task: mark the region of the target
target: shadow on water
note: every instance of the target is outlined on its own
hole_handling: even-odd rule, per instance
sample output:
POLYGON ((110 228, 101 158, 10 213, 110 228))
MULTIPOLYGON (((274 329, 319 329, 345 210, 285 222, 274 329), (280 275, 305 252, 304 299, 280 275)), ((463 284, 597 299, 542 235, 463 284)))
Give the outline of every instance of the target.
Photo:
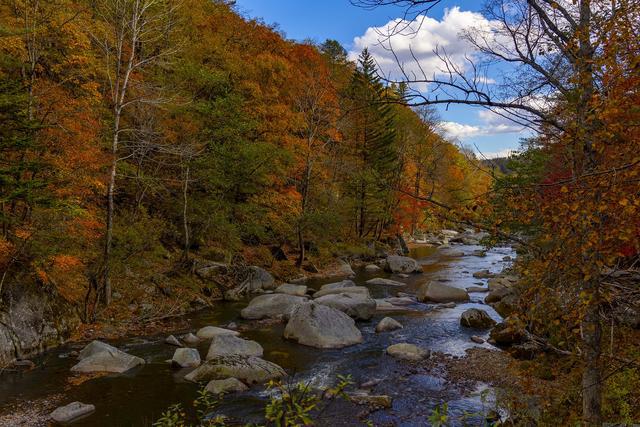
MULTIPOLYGON (((384 334, 375 334, 374 327, 385 314, 379 314, 369 321, 358 324, 365 338, 362 344, 336 350, 320 350, 295 344, 282 338, 284 325, 267 325, 241 333, 244 337, 257 341, 264 347, 264 358, 282 366, 298 380, 320 387, 332 384, 338 374, 350 374, 357 385, 375 378, 383 380, 374 390, 374 394, 388 394, 394 398, 393 408, 373 413, 370 417, 376 425, 387 423, 398 425, 426 425, 430 409, 446 399, 453 414, 477 410, 483 405, 478 397, 468 396, 446 384, 443 378, 411 372, 406 363, 397 361, 385 355, 384 349, 393 343, 408 342, 433 350, 460 356, 469 348, 479 345, 470 342, 470 336, 479 332, 467 330, 459 325, 460 314, 469 307, 481 307, 498 321, 498 313, 482 302, 484 294, 471 294, 471 302, 447 310, 424 304, 414 304, 409 311, 390 315, 404 324, 404 329, 384 334)), ((54 394, 64 394, 63 404, 77 400, 96 405, 96 411, 91 417, 73 424, 79 426, 136 426, 151 425, 169 405, 180 402, 188 406, 196 396, 198 387, 181 379, 189 371, 172 369, 166 360, 171 358, 175 348, 164 344, 164 335, 133 338, 114 343, 126 351, 144 358, 148 363, 123 375, 112 375, 88 380, 73 386, 69 369, 76 361, 64 355, 82 345, 71 345, 49 352, 35 360, 38 367, 32 371, 20 373, 7 373, 0 375, 0 409, 18 401, 30 401, 54 394)), ((483 269, 499 272, 505 265, 501 258, 514 255, 510 248, 496 248, 488 252, 486 257, 460 256, 454 251, 470 254, 479 246, 457 246, 452 248, 419 247, 412 249, 412 255, 423 265, 424 273, 403 278, 387 273, 367 273, 361 268, 354 279, 359 285, 373 277, 386 277, 406 283, 404 287, 372 286, 368 285, 374 298, 396 296, 398 292, 415 293, 419 286, 430 280, 441 280, 449 285, 465 288, 487 281, 472 278, 473 272, 483 269)), ((263 388, 255 387, 250 392, 226 397, 220 407, 219 412, 245 422, 260 422, 268 396, 263 388)), ((206 325, 223 325, 233 320, 241 326, 245 323, 238 314, 245 303, 224 303, 217 307, 187 316, 192 331, 206 325)), ((361 425, 356 418, 362 408, 338 404, 334 409, 323 414, 322 425, 361 425)), ((307 284, 314 288, 336 280, 313 280, 307 284)), ((201 354, 206 354, 207 349, 204 343, 200 348, 201 354)))

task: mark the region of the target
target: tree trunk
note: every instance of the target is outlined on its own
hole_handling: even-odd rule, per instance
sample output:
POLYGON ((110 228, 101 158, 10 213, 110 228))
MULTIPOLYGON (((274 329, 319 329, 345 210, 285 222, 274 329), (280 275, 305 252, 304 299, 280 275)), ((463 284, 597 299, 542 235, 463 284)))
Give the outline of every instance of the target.
POLYGON ((583 419, 586 425, 591 426, 600 426, 602 421, 601 416, 602 382, 600 364, 602 328, 597 304, 591 302, 589 308, 582 322, 582 327, 583 341, 585 346, 584 351, 584 371, 582 376, 583 404, 583 419))
POLYGON ((183 221, 184 243, 184 250, 183 257, 185 261, 188 261, 189 257, 190 237, 188 223, 188 184, 190 176, 190 168, 187 164, 184 175, 183 190, 183 221))
POLYGON ((109 178, 107 194, 107 212, 105 242, 103 257, 103 263, 104 267, 103 274, 103 280, 104 302, 107 306, 111 303, 112 297, 112 289, 110 279, 111 256, 113 235, 114 201, 115 183, 117 168, 117 157, 119 130, 120 112, 116 110, 114 124, 114 133, 112 142, 111 153, 112 157, 109 178))

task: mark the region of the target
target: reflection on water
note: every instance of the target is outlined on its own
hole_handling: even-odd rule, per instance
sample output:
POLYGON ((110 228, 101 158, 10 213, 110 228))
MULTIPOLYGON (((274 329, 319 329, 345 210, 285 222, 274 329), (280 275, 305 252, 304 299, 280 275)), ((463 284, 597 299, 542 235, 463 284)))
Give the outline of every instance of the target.
MULTIPOLYGON (((384 314, 377 315, 370 322, 358 322, 365 339, 362 344, 338 350, 320 350, 295 344, 282 338, 283 325, 271 325, 243 332, 244 337, 257 341, 264 347, 264 357, 282 366, 298 380, 311 381, 314 386, 326 386, 339 374, 351 374, 357 385, 376 377, 383 380, 374 391, 390 395, 395 399, 392 410, 375 412, 372 419, 376 425, 391 422, 397 425, 424 425, 428 413, 426 409, 441 403, 444 379, 421 374, 410 375, 405 363, 396 361, 385 355, 383 350, 389 345, 400 342, 408 342, 434 350, 462 356, 466 349, 478 345, 470 342, 470 336, 479 332, 463 329, 459 324, 460 314, 469 307, 481 307, 498 321, 497 313, 482 303, 483 294, 471 294, 471 302, 449 309, 438 309, 431 305, 417 304, 410 307, 412 311, 391 315, 404 325, 404 329, 384 334, 375 334, 374 327, 384 314)), ((64 393, 66 403, 77 400, 96 405, 96 411, 92 416, 75 424, 79 426, 129 426, 150 425, 171 403, 182 402, 187 405, 196 397, 197 386, 182 379, 186 371, 175 371, 166 362, 176 349, 163 343, 164 335, 114 343, 127 351, 146 359, 148 364, 124 375, 111 375, 86 381, 79 385, 70 385, 70 368, 76 360, 60 357, 80 344, 49 352, 36 360, 39 368, 23 373, 5 373, 0 378, 0 408, 18 400, 29 401, 55 393, 64 393)), ((355 281, 360 284, 373 277, 382 276, 407 283, 405 287, 368 286, 375 298, 394 296, 399 292, 413 293, 428 280, 444 280, 448 285, 466 288, 481 281, 472 277, 473 272, 483 269, 499 272, 503 267, 502 258, 506 255, 514 256, 510 248, 495 248, 484 257, 466 256, 452 256, 452 250, 417 247, 412 249, 412 255, 423 265, 424 273, 404 278, 385 273, 369 273, 358 269, 355 281)), ((268 397, 259 386, 242 395, 228 396, 220 407, 220 412, 246 422, 261 421, 262 409, 268 397)), ((204 325, 221 325, 234 321, 241 326, 244 322, 237 315, 245 303, 226 303, 214 308, 188 316, 192 331, 204 325)), ((356 421, 359 408, 339 406, 323 415, 334 425, 361 425, 356 421)), ((480 409, 480 398, 448 394, 450 413, 480 409)), ((456 246, 455 250, 471 254, 478 246, 456 246)), ((333 280, 315 280, 307 285, 316 288, 333 280)), ((200 347, 201 354, 206 354, 206 343, 200 347)), ((187 331, 167 331, 175 334, 187 331)))

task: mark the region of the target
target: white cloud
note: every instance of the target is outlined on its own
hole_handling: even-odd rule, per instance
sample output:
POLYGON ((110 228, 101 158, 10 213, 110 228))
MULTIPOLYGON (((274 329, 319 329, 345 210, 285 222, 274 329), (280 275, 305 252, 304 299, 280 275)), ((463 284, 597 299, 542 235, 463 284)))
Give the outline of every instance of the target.
MULTIPOLYGON (((421 14, 411 21, 395 19, 380 27, 372 27, 366 30, 365 34, 354 39, 354 45, 349 57, 355 60, 363 48, 367 47, 376 60, 383 73, 391 79, 403 78, 399 62, 410 79, 421 79, 425 73, 428 78, 446 74, 443 62, 436 52, 446 56, 463 72, 469 65, 466 58, 474 58, 475 49, 471 44, 460 36, 464 30, 479 29, 489 33, 494 24, 477 12, 462 11, 458 6, 446 10, 441 21, 421 14)), ((486 78, 483 82, 489 84, 493 83, 492 79, 486 78)))
POLYGON ((445 136, 452 139, 463 141, 473 137, 512 133, 519 133, 523 131, 523 127, 512 122, 506 118, 487 110, 482 110, 477 113, 481 123, 480 125, 472 125, 451 121, 447 121, 440 124, 441 133, 445 136))

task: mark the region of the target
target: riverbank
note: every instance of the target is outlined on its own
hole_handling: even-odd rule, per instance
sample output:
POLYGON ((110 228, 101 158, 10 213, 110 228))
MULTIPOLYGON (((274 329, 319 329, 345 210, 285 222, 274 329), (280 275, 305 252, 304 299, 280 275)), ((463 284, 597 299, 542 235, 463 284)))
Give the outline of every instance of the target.
MULTIPOLYGON (((363 343, 340 350, 319 350, 296 344, 282 337, 283 324, 278 322, 244 321, 238 317, 239 310, 247 305, 246 301, 222 303, 214 309, 205 309, 178 319, 168 319, 158 324, 163 334, 109 341, 122 349, 146 360, 146 365, 125 375, 111 375, 85 380, 69 373, 69 369, 76 361, 68 354, 81 348, 81 344, 70 344, 36 359, 36 367, 31 371, 5 374, 0 389, 0 413, 18 418, 26 408, 30 420, 46 417, 53 406, 76 400, 96 404, 96 412, 87 425, 149 425, 170 404, 180 402, 187 404, 194 398, 198 387, 183 380, 185 372, 172 370, 167 361, 175 349, 163 343, 169 333, 179 335, 207 325, 224 326, 235 322, 242 336, 260 343, 264 348, 264 358, 281 366, 297 380, 311 382, 319 387, 326 386, 339 375, 351 374, 357 387, 374 379, 381 380, 369 393, 388 394, 393 401, 392 407, 385 410, 369 412, 361 407, 342 408, 351 419, 359 419, 359 413, 368 412, 365 418, 381 424, 396 420, 423 421, 434 407, 443 402, 450 402, 451 416, 461 416, 464 412, 479 411, 486 405, 477 393, 478 389, 487 389, 493 382, 487 378, 462 381, 467 349, 484 348, 491 353, 507 356, 488 344, 477 344, 470 339, 476 335, 488 340, 488 330, 479 332, 460 326, 460 315, 469 308, 485 309, 496 321, 501 317, 482 301, 486 293, 471 293, 471 300, 454 306, 439 304, 414 304, 394 313, 376 313, 371 320, 356 323, 363 335, 363 343), (432 351, 433 357, 420 363, 409 363, 392 359, 384 353, 389 344, 408 342, 432 351), (373 327, 385 316, 391 316, 405 327, 393 333, 376 334, 373 327), (33 402, 28 408, 17 406, 19 400, 33 402)), ((497 248, 479 257, 480 247, 460 245, 438 248, 422 245, 413 248, 413 254, 418 260, 424 273, 407 277, 381 272, 368 272, 364 267, 356 268, 354 282, 368 287, 374 298, 396 297, 398 292, 413 295, 425 282, 437 280, 463 289, 487 281, 473 277, 474 272, 487 269, 498 272, 509 264, 504 258, 514 254, 510 248, 497 248), (374 276, 402 282, 401 288, 366 284, 374 276)), ((233 417, 246 413, 243 421, 260 420, 267 395, 259 387, 239 396, 229 396, 220 407, 221 413, 233 417)), ((307 280, 307 286, 317 289, 332 278, 307 280)), ((493 372, 501 368, 496 359, 489 356, 487 370, 493 372)), ((201 354, 206 353, 206 347, 198 346, 201 354)))

